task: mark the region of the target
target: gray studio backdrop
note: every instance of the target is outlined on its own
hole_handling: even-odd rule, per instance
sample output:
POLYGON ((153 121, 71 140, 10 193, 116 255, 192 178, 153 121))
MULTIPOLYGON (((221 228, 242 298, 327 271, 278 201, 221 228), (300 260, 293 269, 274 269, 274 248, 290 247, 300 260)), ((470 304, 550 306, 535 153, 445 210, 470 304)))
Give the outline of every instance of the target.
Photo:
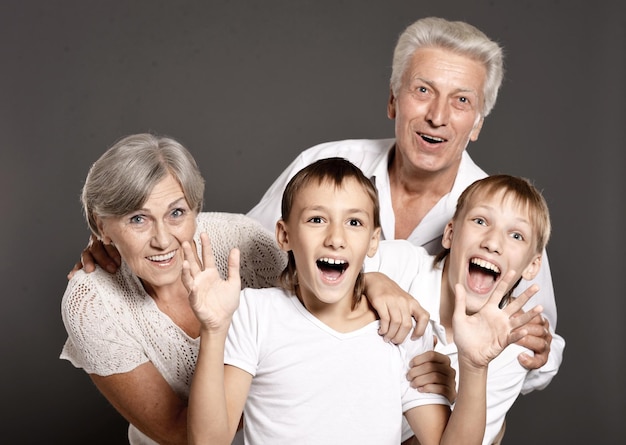
POLYGON ((1 356, 3 418, 0 439, 3 443, 38 444, 124 444, 126 424, 99 394, 84 372, 57 358, 66 337, 58 308, 66 283, 66 275, 87 241, 88 233, 80 212, 79 191, 90 164, 112 143, 128 133, 151 131, 179 138, 196 156, 207 182, 206 209, 245 213, 296 154, 313 144, 336 139, 390 137, 394 127, 385 114, 392 48, 400 31, 419 16, 435 15, 470 21, 506 47, 506 79, 493 114, 487 118, 479 140, 468 147, 474 159, 490 173, 504 172, 530 177, 544 192, 553 212, 554 234, 549 250, 559 313, 558 331, 567 341, 564 364, 548 389, 519 398, 508 417, 505 444, 605 444, 622 442, 625 434, 624 361, 624 213, 626 125, 625 18, 618 1, 306 1, 3 1, 0 5, 0 126, 1 130, 0 177, 3 208, 0 271, 2 279, 1 356))

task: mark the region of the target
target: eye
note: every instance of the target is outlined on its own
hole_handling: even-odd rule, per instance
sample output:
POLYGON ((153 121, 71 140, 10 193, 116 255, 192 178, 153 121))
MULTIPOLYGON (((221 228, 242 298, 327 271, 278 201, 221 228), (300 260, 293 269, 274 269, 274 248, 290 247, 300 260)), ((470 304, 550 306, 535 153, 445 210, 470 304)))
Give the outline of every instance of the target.
POLYGON ((359 219, 353 218, 354 219, 349 219, 348 222, 349 225, 354 227, 358 227, 363 225, 361 221, 359 219))
POLYGON ((525 240, 524 236, 520 233, 519 232, 515 232, 511 234, 511 236, 512 238, 520 241, 524 241, 525 240))
POLYGON ((459 109, 462 110, 469 110, 473 109, 473 103, 472 98, 471 98, 467 96, 457 96, 455 99, 454 106, 459 109))
POLYGON ((474 218, 473 217, 472 221, 479 225, 486 225, 486 221, 482 218, 478 217, 474 218))
POLYGON ((131 224, 141 224, 145 222, 145 219, 143 215, 134 215, 129 218, 131 224))
POLYGON ((186 214, 186 210, 182 208, 177 208, 172 211, 172 216, 175 217, 181 217, 185 215, 186 214))
POLYGON ((316 216, 308 219, 308 223, 309 222, 316 224, 321 224, 323 221, 324 220, 320 217, 316 216))

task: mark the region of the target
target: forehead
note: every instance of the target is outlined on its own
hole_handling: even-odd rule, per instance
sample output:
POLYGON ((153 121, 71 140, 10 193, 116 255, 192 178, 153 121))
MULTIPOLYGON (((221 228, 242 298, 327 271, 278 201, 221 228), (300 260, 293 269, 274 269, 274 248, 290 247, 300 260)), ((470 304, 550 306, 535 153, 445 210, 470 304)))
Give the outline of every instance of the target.
POLYGON ((482 191, 477 191, 469 197, 464 207, 466 212, 471 209, 475 209, 480 207, 487 208, 492 208, 500 210, 505 210, 508 215, 528 220, 530 211, 527 203, 513 192, 505 190, 501 190, 494 192, 487 189, 482 191))
POLYGON ((332 205, 333 207, 360 208, 373 212, 374 203, 370 195, 362 184, 358 182, 355 178, 347 177, 339 184, 330 179, 316 180, 310 181, 301 188, 296 194, 294 201, 294 207, 308 207, 314 205, 328 207, 332 205))
POLYGON ((453 85, 457 88, 480 91, 481 93, 486 77, 486 68, 481 62, 468 56, 457 53, 447 49, 436 47, 425 47, 415 51, 406 70, 405 75, 411 80, 418 78, 426 79, 434 83, 442 83, 453 85))
POLYGON ((171 174, 167 174, 165 177, 156 183, 148 195, 146 202, 147 204, 152 203, 159 203, 166 202, 168 205, 173 198, 177 199, 185 196, 182 187, 176 178, 171 174))

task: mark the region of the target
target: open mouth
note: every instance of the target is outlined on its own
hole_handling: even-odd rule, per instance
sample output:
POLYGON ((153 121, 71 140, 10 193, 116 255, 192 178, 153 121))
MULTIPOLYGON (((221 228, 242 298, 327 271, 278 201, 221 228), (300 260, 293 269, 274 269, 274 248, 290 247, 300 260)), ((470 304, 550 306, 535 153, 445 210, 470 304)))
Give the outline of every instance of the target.
POLYGON ((428 143, 435 144, 445 142, 445 139, 426 134, 420 133, 419 134, 419 135, 422 139, 428 143))
POLYGON ((175 256, 176 252, 176 250, 172 251, 167 253, 168 254, 156 255, 146 257, 149 261, 157 263, 164 263, 169 261, 175 256))
POLYGON ((475 258, 471 258, 469 264, 469 271, 468 284, 472 290, 478 293, 485 293, 490 291, 498 280, 501 274, 500 268, 496 265, 483 259, 475 258))
POLYGON ((318 268, 321 272, 324 278, 330 281, 335 281, 348 269, 349 263, 344 260, 335 259, 331 258, 319 258, 316 262, 318 268))

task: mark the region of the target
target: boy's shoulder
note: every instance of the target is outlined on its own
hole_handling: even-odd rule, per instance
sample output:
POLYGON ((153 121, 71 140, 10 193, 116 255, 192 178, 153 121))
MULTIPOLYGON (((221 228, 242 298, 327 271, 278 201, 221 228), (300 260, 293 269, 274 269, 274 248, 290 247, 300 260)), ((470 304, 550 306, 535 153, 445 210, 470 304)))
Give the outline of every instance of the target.
POLYGON ((406 240, 384 240, 379 243, 379 247, 375 255, 370 258, 366 258, 364 265, 364 272, 379 272, 383 273, 396 282, 403 288, 410 283, 418 272, 423 271, 432 266, 434 259, 423 247, 415 245, 406 240))
POLYGON ((287 306, 293 306, 292 298, 294 297, 290 292, 280 287, 268 287, 264 288, 243 288, 240 295, 240 309, 243 307, 250 311, 270 311, 287 306))

